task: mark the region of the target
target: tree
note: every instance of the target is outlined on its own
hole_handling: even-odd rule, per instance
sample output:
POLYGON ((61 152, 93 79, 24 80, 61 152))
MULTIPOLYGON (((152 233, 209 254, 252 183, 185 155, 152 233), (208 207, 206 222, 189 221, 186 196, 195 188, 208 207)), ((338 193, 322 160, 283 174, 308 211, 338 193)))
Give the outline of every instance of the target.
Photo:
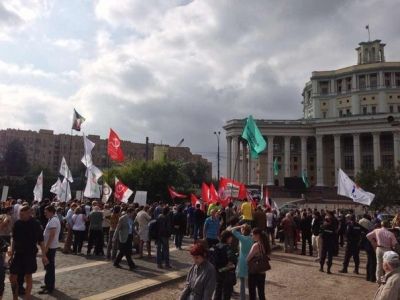
POLYGON ((21 141, 17 140, 12 140, 7 146, 6 151, 4 157, 4 164, 5 170, 7 175, 12 176, 24 176, 29 169, 29 165, 27 161, 27 156, 26 151, 24 145, 21 141))
POLYGON ((375 194, 375 199, 371 204, 371 208, 376 209, 381 209, 386 207, 390 207, 396 205, 400 205, 400 187, 399 183, 400 177, 400 168, 394 169, 380 167, 379 169, 375 170, 364 170, 357 175, 356 180, 359 185, 365 190, 375 194))

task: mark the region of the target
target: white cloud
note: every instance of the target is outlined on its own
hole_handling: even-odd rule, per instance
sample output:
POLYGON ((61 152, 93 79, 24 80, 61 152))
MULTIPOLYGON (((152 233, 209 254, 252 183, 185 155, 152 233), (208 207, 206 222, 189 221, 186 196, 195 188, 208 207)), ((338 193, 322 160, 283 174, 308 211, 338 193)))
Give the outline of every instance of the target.
POLYGON ((78 39, 57 39, 53 42, 55 46, 59 47, 68 51, 75 52, 83 49, 83 41, 78 39))

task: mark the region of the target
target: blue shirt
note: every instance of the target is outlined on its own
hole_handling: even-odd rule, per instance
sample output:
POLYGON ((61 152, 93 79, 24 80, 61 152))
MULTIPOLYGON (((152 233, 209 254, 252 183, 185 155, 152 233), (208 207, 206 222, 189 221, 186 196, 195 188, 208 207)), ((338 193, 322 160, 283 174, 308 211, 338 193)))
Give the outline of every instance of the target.
POLYGON ((218 218, 213 219, 211 216, 207 218, 205 222, 204 227, 206 238, 214 239, 218 239, 218 237, 220 225, 218 218))

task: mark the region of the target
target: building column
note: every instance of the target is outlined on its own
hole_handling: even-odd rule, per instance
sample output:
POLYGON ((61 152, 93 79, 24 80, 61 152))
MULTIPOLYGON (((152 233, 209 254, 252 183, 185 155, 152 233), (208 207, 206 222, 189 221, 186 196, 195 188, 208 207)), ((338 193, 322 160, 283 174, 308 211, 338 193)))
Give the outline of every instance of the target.
POLYGON ((237 157, 237 166, 236 171, 237 176, 236 177, 238 181, 241 181, 241 161, 242 163, 241 156, 241 141, 240 137, 238 137, 238 141, 236 145, 237 149, 238 150, 236 150, 238 154, 237 157))
POLYGON ((307 141, 308 137, 306 136, 301 136, 301 170, 307 172, 308 169, 307 164, 307 141))
POLYGON ((291 137, 289 136, 285 136, 284 139, 284 177, 290 177, 290 141, 291 137))
POLYGON ((375 170, 379 168, 381 165, 381 160, 380 141, 380 133, 378 132, 374 132, 373 134, 372 132, 373 140, 373 150, 374 164, 374 168, 375 170))
POLYGON ((268 146, 267 152, 268 150, 267 159, 267 185, 273 185, 274 183, 273 161, 273 146, 274 136, 267 136, 268 145, 267 148, 268 146))
POLYGON ((232 137, 228 136, 226 137, 227 143, 227 177, 230 178, 231 178, 232 166, 232 137))
POLYGON ((237 136, 233 137, 232 136, 231 155, 231 179, 237 179, 238 171, 238 157, 237 146, 239 142, 239 137, 237 136))
POLYGON ((334 154, 335 172, 335 184, 337 187, 338 173, 338 172, 341 167, 341 135, 337 134, 338 135, 334 135, 334 154))
POLYGON ((317 135, 316 138, 316 146, 317 166, 317 182, 316 186, 324 186, 324 178, 323 173, 324 169, 323 164, 323 136, 321 135, 317 135))
POLYGON ((360 154, 360 136, 358 133, 354 133, 356 134, 353 134, 353 142, 354 160, 354 176, 356 176, 358 172, 360 172, 361 163, 360 154))
POLYGON ((393 138, 394 160, 394 167, 396 168, 398 166, 400 158, 399 155, 399 148, 400 136, 399 132, 393 132, 393 138))
POLYGON ((243 151, 242 168, 242 181, 244 184, 248 184, 248 161, 247 154, 248 152, 246 139, 242 141, 243 151))

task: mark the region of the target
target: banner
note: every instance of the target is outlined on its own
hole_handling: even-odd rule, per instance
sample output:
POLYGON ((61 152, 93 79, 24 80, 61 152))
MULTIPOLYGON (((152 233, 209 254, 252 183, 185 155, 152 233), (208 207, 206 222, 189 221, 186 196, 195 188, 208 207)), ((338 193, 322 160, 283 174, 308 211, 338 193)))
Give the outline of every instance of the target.
POLYGON ((39 176, 38 176, 36 184, 33 191, 34 197, 34 201, 42 201, 43 195, 43 172, 42 170, 39 176))
POLYGON ((242 138, 246 140, 248 143, 250 151, 250 157, 255 159, 258 158, 258 155, 267 148, 267 143, 262 135, 255 122, 252 116, 251 115, 247 118, 245 127, 242 134, 242 138))
POLYGON ((84 154, 81 160, 82 163, 88 168, 92 166, 93 165, 92 156, 91 152, 95 145, 95 143, 91 141, 84 135, 83 134, 84 146, 84 154))
POLYGON ((82 116, 74 109, 73 116, 73 121, 72 128, 73 130, 80 131, 81 130, 81 126, 82 124, 85 120, 86 119, 82 116))
POLYGON ((375 195, 366 191, 365 191, 350 179, 345 172, 341 169, 339 169, 338 176, 338 189, 337 193, 340 195, 345 196, 351 198, 354 202, 361 203, 361 204, 369 206, 372 202, 375 196, 375 195))
POLYGON ((92 173, 92 168, 88 168, 88 174, 87 181, 84 192, 84 196, 88 198, 92 198, 99 199, 100 197, 101 186, 97 183, 97 177, 95 173, 93 171, 92 173))
POLYGON ((209 186, 205 183, 202 183, 201 194, 201 198, 202 196, 203 203, 209 203, 210 199, 210 190, 209 186))
POLYGON ((183 199, 187 198, 187 196, 183 194, 181 194, 175 191, 172 187, 168 187, 168 190, 170 194, 171 199, 173 199, 178 198, 183 199))
POLYGON ((145 206, 147 203, 147 191, 137 191, 135 192, 134 203, 139 203, 137 204, 141 205, 145 206))
POLYGON ((113 160, 118 162, 122 162, 124 159, 124 154, 121 147, 121 141, 118 135, 111 129, 110 130, 108 141, 108 146, 107 148, 109 157, 113 160))
POLYGON ((59 201, 67 201, 71 200, 72 196, 71 195, 70 184, 66 178, 64 178, 61 185, 59 201))
POLYGON ((3 186, 2 191, 1 201, 3 202, 7 200, 8 194, 9 186, 3 186))

